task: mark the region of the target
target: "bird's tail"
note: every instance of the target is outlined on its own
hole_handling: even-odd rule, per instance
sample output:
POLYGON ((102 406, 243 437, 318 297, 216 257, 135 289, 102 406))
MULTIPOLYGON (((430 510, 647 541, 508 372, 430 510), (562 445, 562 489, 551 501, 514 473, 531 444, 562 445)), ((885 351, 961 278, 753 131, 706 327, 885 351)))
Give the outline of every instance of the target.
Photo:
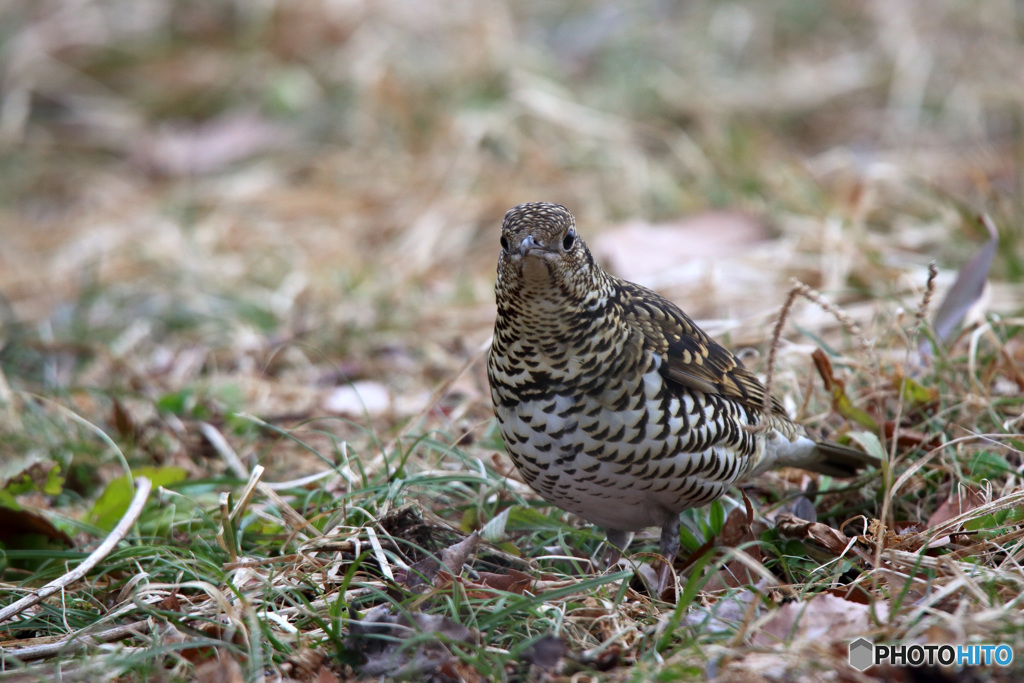
POLYGON ((780 467, 795 467, 836 477, 848 478, 869 467, 880 467, 879 458, 857 450, 831 442, 814 440, 802 435, 790 440, 780 433, 775 431, 774 438, 769 440, 764 459, 758 465, 751 474, 755 475, 770 469, 780 467))
POLYGON ((801 468, 835 477, 844 478, 852 477, 869 467, 880 468, 880 460, 876 457, 855 449, 844 446, 832 442, 816 441, 809 457, 795 465, 801 468))

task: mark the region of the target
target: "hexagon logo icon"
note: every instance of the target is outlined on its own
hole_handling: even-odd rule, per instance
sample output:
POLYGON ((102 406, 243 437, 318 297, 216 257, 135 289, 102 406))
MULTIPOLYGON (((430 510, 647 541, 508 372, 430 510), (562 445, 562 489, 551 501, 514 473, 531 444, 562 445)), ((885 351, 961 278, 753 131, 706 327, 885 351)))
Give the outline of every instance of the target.
POLYGON ((874 664, 874 646, 872 642, 864 638, 859 638, 849 643, 849 662, 851 666, 862 672, 874 664))

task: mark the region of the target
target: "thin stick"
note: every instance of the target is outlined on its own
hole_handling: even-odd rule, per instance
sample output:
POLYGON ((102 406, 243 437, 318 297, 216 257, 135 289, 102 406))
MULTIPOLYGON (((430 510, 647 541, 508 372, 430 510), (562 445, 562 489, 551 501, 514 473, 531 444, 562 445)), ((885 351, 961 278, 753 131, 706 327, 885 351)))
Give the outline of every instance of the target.
MULTIPOLYGON (((775 361, 783 328, 797 296, 801 296, 816 304, 825 311, 833 316, 858 342, 875 367, 879 363, 872 344, 865 337, 859 325, 852 319, 848 313, 825 298, 823 294, 795 278, 790 278, 791 287, 773 330, 771 345, 768 356, 762 410, 766 417, 770 416, 772 411, 772 396, 771 391, 774 378, 775 361)), ((766 419, 755 426, 746 428, 755 433, 767 431, 772 427, 770 421, 766 419)))
POLYGON ((816 304, 825 311, 833 315, 836 319, 860 345, 875 366, 878 365, 876 354, 873 347, 864 335, 861 328, 846 311, 834 304, 818 291, 795 278, 791 280, 793 287, 798 293, 816 304))
POLYGON ((923 325, 927 316, 935 287, 935 282, 938 272, 936 261, 932 260, 928 266, 928 275, 925 290, 921 301, 915 315, 917 327, 919 327, 923 325))
POLYGON ((142 620, 90 634, 85 634, 81 631, 74 633, 56 642, 25 646, 20 648, 11 649, 3 648, 3 653, 5 657, 22 661, 26 661, 65 654, 72 654, 86 648, 103 643, 118 641, 129 637, 142 635, 150 630, 151 626, 148 620, 142 620))
POLYGON ((777 351, 780 344, 781 334, 797 296, 801 296, 816 304, 825 311, 830 314, 853 336, 876 365, 877 361, 873 348, 865 337, 859 325, 843 310, 825 298, 823 294, 802 282, 794 278, 790 281, 791 287, 774 327, 767 362, 765 388, 762 409, 766 415, 771 415, 771 395, 777 351))
POLYGON ((139 517, 153 485, 147 478, 141 477, 135 480, 136 489, 134 497, 125 514, 111 533, 78 567, 10 605, 0 610, 0 624, 81 579, 98 564, 122 541, 139 517))
MULTIPOLYGON (((799 293, 796 287, 791 288, 774 327, 768 356, 763 404, 762 408, 765 415, 770 415, 772 411, 771 398, 771 391, 774 378, 775 363, 782 332, 797 295, 799 293)), ((767 420, 764 424, 768 424, 767 420)))

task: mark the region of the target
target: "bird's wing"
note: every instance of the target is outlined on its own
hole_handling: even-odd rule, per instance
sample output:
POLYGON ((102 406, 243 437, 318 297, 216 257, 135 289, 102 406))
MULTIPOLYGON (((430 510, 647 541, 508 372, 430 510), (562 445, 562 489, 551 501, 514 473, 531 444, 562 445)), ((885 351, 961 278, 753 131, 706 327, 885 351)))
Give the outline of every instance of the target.
MULTIPOLYGON (((719 394, 759 411, 764 409, 765 387, 733 354, 710 337, 673 303, 650 290, 622 281, 625 307, 638 326, 642 329, 648 345, 663 357, 662 373, 669 380, 684 387, 706 393, 719 394)), ((772 413, 788 419, 784 408, 776 398, 771 397, 772 413)))

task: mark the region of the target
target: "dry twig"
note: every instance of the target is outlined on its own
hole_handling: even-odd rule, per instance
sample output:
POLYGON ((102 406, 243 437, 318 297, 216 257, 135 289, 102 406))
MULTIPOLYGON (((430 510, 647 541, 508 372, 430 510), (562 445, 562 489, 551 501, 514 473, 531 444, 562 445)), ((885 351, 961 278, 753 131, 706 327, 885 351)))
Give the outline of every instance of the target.
POLYGON ((124 538, 141 513, 152 487, 151 481, 144 477, 140 477, 135 481, 136 489, 134 498, 120 521, 107 538, 78 567, 10 605, 0 611, 0 624, 81 579, 107 556, 124 538))

